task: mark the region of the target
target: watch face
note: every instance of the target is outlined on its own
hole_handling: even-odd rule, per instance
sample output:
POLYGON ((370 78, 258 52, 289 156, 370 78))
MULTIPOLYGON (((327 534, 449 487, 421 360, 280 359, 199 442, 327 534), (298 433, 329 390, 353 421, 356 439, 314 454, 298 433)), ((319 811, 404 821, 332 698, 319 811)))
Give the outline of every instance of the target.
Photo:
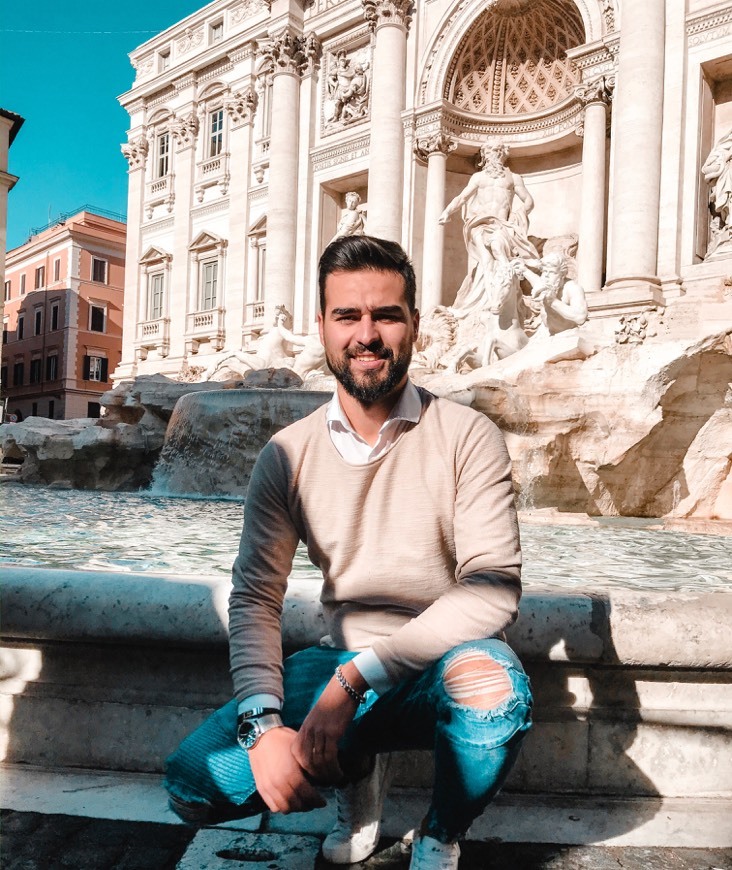
POLYGON ((243 748, 250 749, 254 746, 259 736, 259 728, 256 720, 248 720, 244 719, 239 726, 237 737, 238 741, 243 748))

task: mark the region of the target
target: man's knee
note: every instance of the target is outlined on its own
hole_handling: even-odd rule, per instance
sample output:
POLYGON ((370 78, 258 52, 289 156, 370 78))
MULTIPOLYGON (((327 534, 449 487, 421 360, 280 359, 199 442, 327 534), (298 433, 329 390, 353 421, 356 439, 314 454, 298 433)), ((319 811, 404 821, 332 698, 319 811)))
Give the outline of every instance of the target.
POLYGON ((448 663, 444 673, 443 680, 445 690, 450 699, 461 705, 475 709, 486 710, 495 709, 508 700, 513 692, 513 687, 509 674, 504 666, 482 650, 467 650, 458 654, 448 663))

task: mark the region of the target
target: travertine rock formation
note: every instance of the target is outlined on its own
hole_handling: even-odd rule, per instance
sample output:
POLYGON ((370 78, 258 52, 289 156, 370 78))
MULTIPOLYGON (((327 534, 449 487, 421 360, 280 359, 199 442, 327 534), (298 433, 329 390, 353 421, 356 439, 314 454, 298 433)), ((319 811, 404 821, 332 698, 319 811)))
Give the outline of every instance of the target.
POLYGON ((461 376, 416 376, 426 387, 472 405, 492 418, 504 432, 513 461, 520 506, 586 512, 592 515, 657 517, 665 515, 732 519, 732 333, 723 333, 698 341, 672 341, 607 347, 586 359, 572 359, 571 348, 558 348, 553 361, 535 356, 531 346, 490 367, 461 376))

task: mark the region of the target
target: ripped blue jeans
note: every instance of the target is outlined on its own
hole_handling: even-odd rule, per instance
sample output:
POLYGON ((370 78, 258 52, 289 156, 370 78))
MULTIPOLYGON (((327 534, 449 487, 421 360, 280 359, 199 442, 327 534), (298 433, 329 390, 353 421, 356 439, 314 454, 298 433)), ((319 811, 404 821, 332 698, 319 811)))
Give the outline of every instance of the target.
MULTIPOLYGON (((523 736, 530 727, 532 699, 528 678, 514 652, 500 639, 484 639, 455 647, 416 678, 402 682, 380 696, 369 690, 340 746, 344 770, 349 758, 407 749, 433 749, 435 777, 431 803, 425 819, 425 833, 445 843, 464 835, 474 819, 478 817, 500 789, 516 759, 523 736)), ((170 794, 172 808, 187 822, 209 824, 260 813, 265 807, 256 791, 246 752, 236 742, 237 703, 233 700, 210 716, 167 761, 165 786, 170 794)), ((314 646, 294 654, 284 661, 284 723, 297 730, 333 675, 336 666, 354 658, 354 652, 314 646)))

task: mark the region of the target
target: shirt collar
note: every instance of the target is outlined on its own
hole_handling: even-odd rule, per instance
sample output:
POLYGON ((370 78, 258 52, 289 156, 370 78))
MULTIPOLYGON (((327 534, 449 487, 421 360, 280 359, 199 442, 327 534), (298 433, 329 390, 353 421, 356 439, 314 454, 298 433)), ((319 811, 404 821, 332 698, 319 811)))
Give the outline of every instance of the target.
MULTIPOLYGON (((403 420, 417 424, 421 418, 422 404, 419 392, 413 383, 408 379, 400 397, 381 428, 380 432, 395 421, 403 420)), ((336 389, 327 408, 326 417, 329 426, 333 424, 339 424, 352 433, 356 434, 342 409, 336 389)))

